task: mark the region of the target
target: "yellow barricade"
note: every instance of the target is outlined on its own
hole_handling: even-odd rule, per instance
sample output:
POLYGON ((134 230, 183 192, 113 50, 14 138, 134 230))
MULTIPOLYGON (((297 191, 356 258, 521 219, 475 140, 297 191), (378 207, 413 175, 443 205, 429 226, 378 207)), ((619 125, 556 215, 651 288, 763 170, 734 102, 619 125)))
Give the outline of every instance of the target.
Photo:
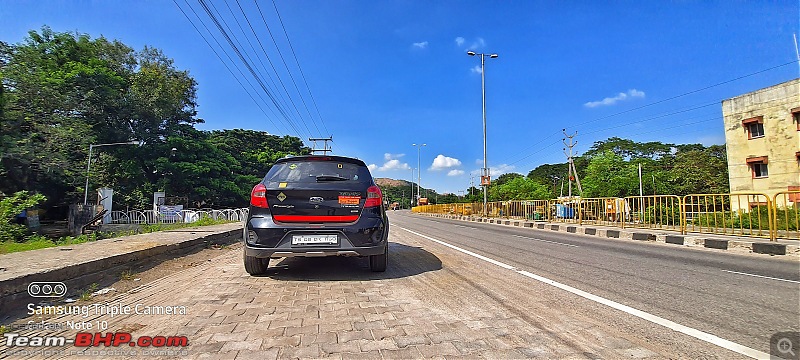
POLYGON ((619 214, 623 220, 620 225, 624 228, 644 228, 666 230, 682 231, 682 202, 680 197, 673 195, 649 195, 647 196, 635 196, 625 197, 623 202, 618 205, 619 214))
POLYGON ((567 198, 563 198, 553 199, 549 201, 549 209, 548 215, 550 221, 559 222, 580 224, 580 210, 579 212, 581 198, 577 197, 567 198))
POLYGON ((800 240, 800 214, 797 212, 800 207, 800 190, 784 191, 776 193, 773 198, 773 224, 772 228, 773 232, 771 239, 775 240, 778 238, 800 240))
POLYGON ((693 232, 734 235, 752 237, 765 237, 773 239, 773 207, 771 199, 765 194, 759 193, 740 193, 736 194, 692 194, 683 197, 682 213, 683 233, 693 232))
POLYGON ((620 212, 624 210, 623 201, 625 200, 621 198, 606 197, 602 198, 584 198, 580 199, 578 216, 580 224, 590 224, 608 226, 620 226, 622 215, 620 212))

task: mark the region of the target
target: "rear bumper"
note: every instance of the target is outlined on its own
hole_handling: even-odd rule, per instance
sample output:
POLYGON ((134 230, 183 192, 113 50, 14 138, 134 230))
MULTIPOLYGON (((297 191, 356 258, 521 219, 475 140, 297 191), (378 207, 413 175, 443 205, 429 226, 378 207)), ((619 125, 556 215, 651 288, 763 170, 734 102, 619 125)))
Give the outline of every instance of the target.
POLYGON ((245 243, 245 255, 250 257, 263 258, 298 257, 315 257, 338 256, 364 256, 379 255, 384 253, 386 248, 386 244, 366 247, 292 247, 269 248, 251 247, 245 243))

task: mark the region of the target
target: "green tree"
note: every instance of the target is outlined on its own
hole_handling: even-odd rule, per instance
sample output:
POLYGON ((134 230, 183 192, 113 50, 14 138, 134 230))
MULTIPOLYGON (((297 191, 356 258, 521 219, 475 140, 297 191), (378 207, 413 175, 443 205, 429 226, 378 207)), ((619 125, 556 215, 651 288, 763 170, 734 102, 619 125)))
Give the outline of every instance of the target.
POLYGON ((666 180, 670 185, 671 193, 678 195, 705 193, 729 193, 729 181, 725 146, 715 145, 701 150, 695 150, 683 151, 676 154, 675 164, 669 172, 666 180))
POLYGON ((581 180, 584 193, 583 197, 620 197, 638 195, 638 178, 636 165, 625 161, 622 156, 616 154, 610 150, 606 150, 604 153, 596 155, 592 157, 586 170, 586 174, 581 180), (635 193, 633 189, 637 189, 635 193))
POLYGON ((23 211, 34 207, 45 200, 44 196, 40 194, 30 194, 25 191, 19 191, 10 196, 0 199, 0 242, 11 241, 15 241, 19 242, 24 240, 27 233, 27 229, 25 225, 13 223, 12 219, 23 211))
POLYGON ((489 189, 490 201, 522 200, 543 199, 548 199, 551 193, 547 187, 535 181, 517 174, 517 176, 500 185, 492 185, 489 189))
POLYGON ((204 121, 196 117, 197 83, 187 71, 175 68, 173 61, 160 50, 146 46, 138 52, 120 42, 76 33, 57 33, 44 26, 40 31, 31 31, 21 43, 12 45, 0 43, 0 172, 0 191, 10 193, 25 189, 45 194, 50 200, 48 205, 65 205, 82 200, 89 144, 124 142, 134 139, 146 141, 142 148, 128 145, 96 148, 93 157, 90 187, 111 186, 116 191, 115 201, 118 205, 140 207, 149 203, 153 191, 163 190, 174 196, 188 196, 198 206, 245 206, 251 188, 279 158, 289 155, 308 154, 308 150, 297 137, 280 137, 257 131, 239 130, 205 132, 193 128, 204 121))

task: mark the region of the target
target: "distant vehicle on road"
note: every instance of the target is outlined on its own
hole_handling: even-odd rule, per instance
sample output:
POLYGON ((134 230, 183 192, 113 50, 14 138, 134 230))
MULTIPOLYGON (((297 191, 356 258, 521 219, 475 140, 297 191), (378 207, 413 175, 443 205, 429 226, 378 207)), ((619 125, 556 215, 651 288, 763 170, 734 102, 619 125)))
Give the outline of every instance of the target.
POLYGON ((419 198, 418 205, 428 205, 429 203, 427 198, 419 198))
POLYGON ((244 263, 246 271, 253 276, 267 272, 270 258, 293 257, 346 256, 369 256, 371 271, 382 272, 386 270, 388 258, 388 221, 381 191, 375 183, 366 164, 360 160, 348 157, 311 155, 279 159, 262 181, 252 189, 248 218, 244 228, 244 263))
POLYGON ((400 208, 400 204, 397 202, 393 202, 391 205, 391 209, 394 210, 398 210, 400 208))

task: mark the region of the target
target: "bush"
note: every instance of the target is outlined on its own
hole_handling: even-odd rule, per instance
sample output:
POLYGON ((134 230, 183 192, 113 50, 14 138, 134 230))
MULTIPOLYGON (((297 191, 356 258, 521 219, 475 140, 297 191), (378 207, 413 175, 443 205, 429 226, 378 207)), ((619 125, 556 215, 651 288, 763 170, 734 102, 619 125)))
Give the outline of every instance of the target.
POLYGON ((17 224, 12 222, 15 216, 28 209, 34 207, 38 204, 46 200, 46 197, 40 194, 35 194, 29 195, 27 191, 21 191, 0 200, 0 242, 12 241, 19 242, 25 241, 29 234, 27 227, 22 224, 17 224))
POLYGON ((656 205, 652 205, 647 207, 643 216, 643 222, 649 224, 672 225, 680 225, 681 211, 680 206, 669 206, 661 204, 656 205))

